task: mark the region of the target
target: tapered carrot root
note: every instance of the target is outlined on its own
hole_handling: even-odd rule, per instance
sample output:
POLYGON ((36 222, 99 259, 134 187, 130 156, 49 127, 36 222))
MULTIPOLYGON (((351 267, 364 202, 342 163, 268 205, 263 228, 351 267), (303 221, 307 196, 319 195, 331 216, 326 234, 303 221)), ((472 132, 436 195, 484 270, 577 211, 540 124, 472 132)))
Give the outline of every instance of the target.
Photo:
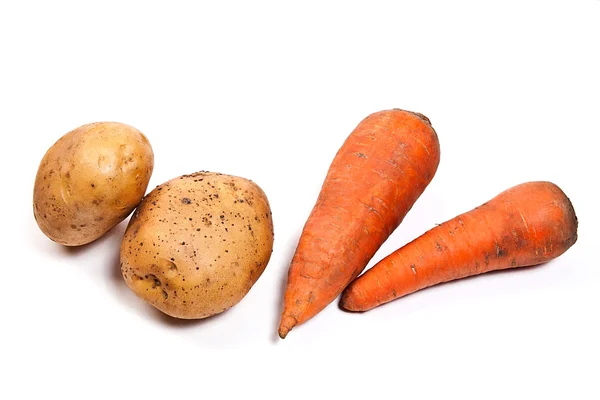
POLYGON ((342 296, 340 306, 351 311, 365 311, 413 292, 439 283, 496 270, 536 265, 553 259, 561 255, 577 241, 577 219, 571 202, 559 187, 549 182, 530 182, 509 189, 483 205, 438 226, 386 257, 348 286, 342 296))
POLYGON ((317 201, 304 227, 290 267, 279 334, 283 339, 293 327, 304 322, 318 313, 336 298, 353 278, 360 273, 381 245, 399 224, 432 179, 439 163, 440 151, 437 136, 428 119, 422 115, 401 110, 389 110, 372 114, 362 121, 346 140, 332 162, 317 201))

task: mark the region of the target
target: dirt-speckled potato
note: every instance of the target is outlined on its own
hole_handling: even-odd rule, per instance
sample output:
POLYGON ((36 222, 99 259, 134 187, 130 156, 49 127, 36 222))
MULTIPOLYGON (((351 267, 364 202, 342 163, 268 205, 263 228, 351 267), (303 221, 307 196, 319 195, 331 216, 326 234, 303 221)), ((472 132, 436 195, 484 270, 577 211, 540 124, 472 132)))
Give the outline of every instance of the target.
POLYGON ((259 186, 247 179, 218 173, 201 172, 179 177, 160 185, 146 196, 132 217, 123 239, 121 250, 121 271, 128 286, 136 295, 166 314, 183 319, 200 319, 219 313, 237 304, 247 293, 263 272, 271 256, 273 243, 273 227, 270 207, 266 196, 259 186))
POLYGON ((35 181, 33 200, 34 216, 42 232, 55 242, 69 246, 83 245, 96 240, 127 217, 142 200, 153 170, 154 158, 152 149, 146 137, 138 130, 128 125, 112 122, 99 122, 82 126, 64 135, 47 151, 40 164, 35 181))

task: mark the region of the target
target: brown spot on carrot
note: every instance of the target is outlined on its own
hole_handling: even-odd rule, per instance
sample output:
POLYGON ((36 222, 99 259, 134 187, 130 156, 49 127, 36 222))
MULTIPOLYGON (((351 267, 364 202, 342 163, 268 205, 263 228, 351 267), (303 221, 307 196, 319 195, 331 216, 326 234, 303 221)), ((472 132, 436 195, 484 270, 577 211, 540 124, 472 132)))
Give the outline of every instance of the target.
POLYGON ((496 243, 495 242, 496 252, 497 258, 500 258, 506 254, 506 252, 496 243))

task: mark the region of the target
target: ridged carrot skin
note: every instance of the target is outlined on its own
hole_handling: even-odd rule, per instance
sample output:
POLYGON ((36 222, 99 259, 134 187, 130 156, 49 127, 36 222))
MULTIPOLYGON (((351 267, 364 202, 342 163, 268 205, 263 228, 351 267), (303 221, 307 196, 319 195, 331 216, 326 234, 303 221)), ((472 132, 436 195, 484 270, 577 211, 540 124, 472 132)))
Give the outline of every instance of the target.
POLYGON ((293 327, 313 317, 335 299, 342 291, 364 268, 382 244, 400 223, 433 178, 439 164, 440 154, 438 138, 428 119, 421 114, 395 109, 374 113, 363 120, 348 137, 333 160, 316 203, 305 225, 290 266, 279 333, 283 339, 293 327))
POLYGON ((440 283, 497 270, 537 265, 559 257, 577 241, 577 218, 571 202, 559 187, 549 182, 528 182, 509 189, 483 205, 456 217, 430 230, 418 238, 386 257, 349 285, 344 291, 340 304, 345 309, 351 311, 365 311, 421 289, 440 283))

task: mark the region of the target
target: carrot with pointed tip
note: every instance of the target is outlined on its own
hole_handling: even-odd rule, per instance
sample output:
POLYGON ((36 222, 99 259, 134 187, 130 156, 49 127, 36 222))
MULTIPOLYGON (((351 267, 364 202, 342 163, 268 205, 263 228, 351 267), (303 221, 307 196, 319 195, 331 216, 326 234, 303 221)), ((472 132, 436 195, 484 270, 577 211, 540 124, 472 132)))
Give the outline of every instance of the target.
POLYGON ((345 309, 351 311, 365 311, 416 291, 436 284, 496 270, 537 265, 559 257, 577 241, 577 219, 571 202, 559 187, 549 182, 528 182, 509 189, 476 209, 458 216, 434 228, 383 259, 348 286, 343 293, 340 304, 345 309))
POLYGON ((332 162, 316 203, 304 227, 290 267, 279 331, 280 338, 284 338, 293 327, 306 321, 322 310, 338 296, 351 280, 358 276, 382 244, 400 223, 432 179, 438 167, 440 155, 438 138, 428 119, 421 114, 395 109, 375 113, 364 119, 347 138, 332 162))

